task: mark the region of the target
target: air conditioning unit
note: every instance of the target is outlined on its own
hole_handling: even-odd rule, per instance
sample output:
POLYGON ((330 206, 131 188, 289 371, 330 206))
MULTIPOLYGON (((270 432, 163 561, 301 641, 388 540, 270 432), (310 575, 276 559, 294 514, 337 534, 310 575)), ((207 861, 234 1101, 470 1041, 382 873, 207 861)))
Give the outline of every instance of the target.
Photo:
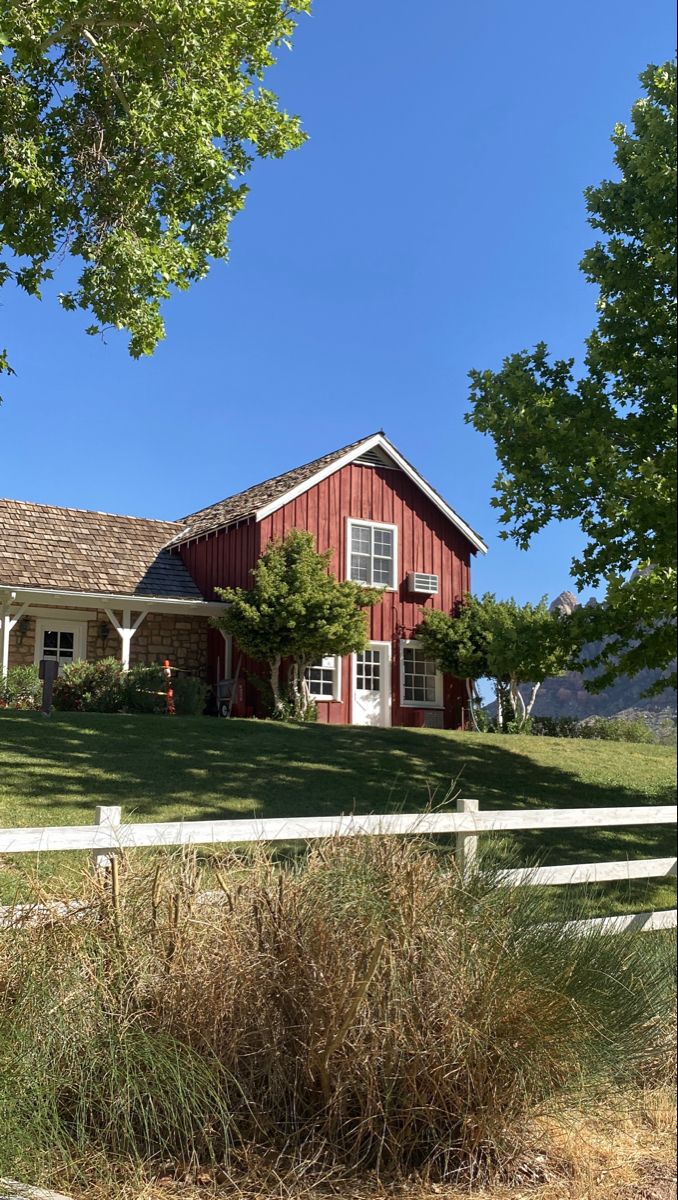
POLYGON ((408 585, 408 589, 410 593, 429 595, 437 595, 439 591, 439 581, 437 575, 417 572, 410 572, 407 577, 408 585))

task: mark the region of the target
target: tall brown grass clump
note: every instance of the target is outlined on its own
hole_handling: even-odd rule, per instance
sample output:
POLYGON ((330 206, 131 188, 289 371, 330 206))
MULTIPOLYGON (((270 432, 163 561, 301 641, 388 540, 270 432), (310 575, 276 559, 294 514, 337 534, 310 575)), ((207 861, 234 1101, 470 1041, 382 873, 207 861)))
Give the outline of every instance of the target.
POLYGON ((663 935, 574 936, 545 919, 537 889, 502 889, 482 870, 465 882, 424 841, 368 837, 319 844, 296 866, 279 866, 263 849, 248 857, 233 855, 203 877, 194 855, 119 866, 79 915, 0 931, 0 1176, 103 1156, 107 1161, 225 1163, 261 1149, 330 1168, 469 1180, 489 1171, 509 1172, 527 1120, 537 1112, 627 1082, 664 1058, 671 1003, 670 943, 663 935))

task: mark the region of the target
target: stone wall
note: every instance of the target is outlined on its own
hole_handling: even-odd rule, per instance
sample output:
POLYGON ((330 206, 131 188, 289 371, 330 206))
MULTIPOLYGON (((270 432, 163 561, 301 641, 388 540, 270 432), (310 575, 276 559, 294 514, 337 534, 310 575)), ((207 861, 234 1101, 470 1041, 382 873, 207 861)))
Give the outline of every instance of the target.
MULTIPOLYGON (((176 666, 197 676, 207 679, 207 635, 209 626, 208 618, 168 614, 148 613, 131 641, 130 665, 160 663, 167 658, 176 666)), ((104 610, 97 610, 95 619, 87 621, 87 658, 93 662, 106 657, 120 657, 120 639, 104 610), (100 631, 104 625, 108 627, 108 636, 103 640, 100 631)), ((30 615, 30 609, 14 628, 10 636, 9 666, 28 665, 35 661, 36 618, 30 615)), ((60 620, 81 620, 82 609, 54 608, 55 624, 60 620)))

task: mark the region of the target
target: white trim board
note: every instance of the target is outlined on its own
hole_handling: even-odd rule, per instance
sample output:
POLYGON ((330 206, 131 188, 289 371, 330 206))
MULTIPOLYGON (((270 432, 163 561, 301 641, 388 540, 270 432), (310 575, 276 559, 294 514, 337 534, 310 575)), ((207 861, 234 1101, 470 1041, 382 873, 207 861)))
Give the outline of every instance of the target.
POLYGON ((256 511, 255 518, 258 523, 339 470, 361 457, 365 452, 377 447, 387 453, 401 469, 456 528, 460 530, 476 549, 486 555, 488 547, 480 537, 443 499, 399 452, 383 434, 375 434, 342 456, 278 498, 256 511))
POLYGON ((128 608, 136 612, 143 610, 147 612, 193 614, 200 616, 217 615, 223 612, 227 606, 224 602, 209 601, 194 599, 178 599, 119 593, 69 591, 64 589, 36 588, 20 585, 0 584, 0 601, 3 592, 7 591, 9 603, 30 605, 36 602, 58 604, 75 609, 91 608, 93 605, 102 610, 109 608, 116 610, 128 608))

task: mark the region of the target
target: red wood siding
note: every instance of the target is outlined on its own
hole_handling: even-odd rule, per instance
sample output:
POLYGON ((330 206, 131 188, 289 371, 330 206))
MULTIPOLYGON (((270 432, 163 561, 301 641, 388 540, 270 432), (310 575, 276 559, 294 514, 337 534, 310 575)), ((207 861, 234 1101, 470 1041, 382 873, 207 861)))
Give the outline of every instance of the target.
POLYGON ((214 591, 215 587, 249 587, 251 582, 250 572, 259 557, 260 527, 252 521, 179 546, 180 556, 206 599, 213 600, 218 599, 214 591))
MULTIPOLYGON (((422 608, 438 608, 449 612, 470 587, 471 545, 402 471, 384 468, 364 467, 353 464, 340 470, 260 522, 262 548, 273 538, 282 538, 293 528, 308 529, 315 537, 318 550, 333 549, 332 570, 340 579, 347 576, 347 517, 396 525, 398 529, 397 591, 385 593, 381 602, 369 613, 371 640, 392 643, 392 723, 400 725, 424 725, 424 710, 400 706, 400 639, 412 637, 420 621, 422 608), (407 574, 411 571, 434 573, 439 577, 440 592, 436 597, 412 598, 407 591, 407 574)), ((342 671, 342 702, 318 703, 318 720, 334 723, 351 723, 351 659, 344 659, 342 671)), ((444 680, 444 719, 447 727, 460 725, 464 691, 453 679, 444 680)))
MULTIPOLYGON (((206 598, 213 599, 215 586, 249 586, 251 570, 270 539, 285 537, 293 527, 308 530, 314 535, 318 551, 333 549, 332 570, 340 578, 346 578, 347 518, 392 524, 398 526, 396 591, 385 593, 382 601, 369 612, 370 640, 390 642, 392 650, 392 724, 397 725, 424 725, 425 710, 400 706, 400 639, 413 637, 424 607, 449 611, 470 587, 471 545, 401 470, 350 465, 328 477, 257 524, 253 521, 217 533, 179 548, 180 555, 206 598), (407 591, 407 573, 413 571, 438 574, 440 590, 438 596, 412 598, 407 591)), ((329 723, 351 723, 352 664, 349 657, 342 663, 342 701, 318 703, 318 720, 329 723)), ((455 727, 462 723, 463 687, 447 676, 444 681, 444 726, 455 727)), ((223 643, 219 632, 210 632, 210 676, 215 675, 217 656, 223 666, 223 643)), ((261 711, 257 689, 250 684, 245 688, 245 711, 261 711)), ((243 666, 246 675, 266 673, 244 659, 243 666)))

